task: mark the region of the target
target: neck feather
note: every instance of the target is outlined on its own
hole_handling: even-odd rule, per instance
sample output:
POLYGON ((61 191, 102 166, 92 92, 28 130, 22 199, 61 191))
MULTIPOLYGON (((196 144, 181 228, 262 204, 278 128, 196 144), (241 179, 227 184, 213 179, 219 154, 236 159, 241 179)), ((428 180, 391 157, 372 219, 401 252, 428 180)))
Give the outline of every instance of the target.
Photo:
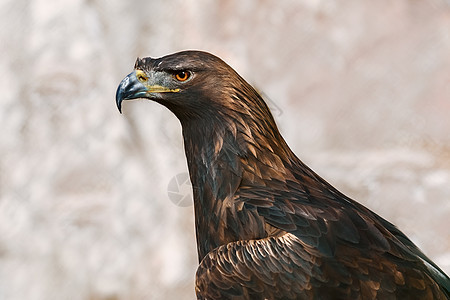
MULTIPOLYGON (((243 186, 260 186, 268 188, 268 182, 278 176, 281 180, 292 175, 287 168, 296 158, 280 135, 269 109, 255 91, 256 105, 252 107, 245 105, 238 107, 234 106, 210 117, 182 120, 184 142, 190 177, 193 187, 196 230, 199 255, 200 260, 210 251, 223 244, 241 239, 253 239, 267 236, 264 220, 250 211, 245 211, 244 203, 239 202, 238 191, 243 186), (249 218, 253 219, 252 223, 240 224, 239 214, 250 214, 249 218)), ((237 104, 243 102, 236 99, 237 104)))

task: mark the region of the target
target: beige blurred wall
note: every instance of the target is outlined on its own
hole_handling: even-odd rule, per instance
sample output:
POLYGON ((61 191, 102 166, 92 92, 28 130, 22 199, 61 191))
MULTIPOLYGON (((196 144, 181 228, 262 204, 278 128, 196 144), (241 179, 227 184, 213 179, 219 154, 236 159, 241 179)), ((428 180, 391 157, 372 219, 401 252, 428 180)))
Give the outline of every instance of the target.
POLYGON ((341 190, 396 224, 449 274, 450 270, 450 19, 450 1, 442 0, 255 1, 101 1, 1 0, 0 5, 0 126, 0 299, 194 299, 193 283, 197 262, 192 207, 178 198, 189 194, 189 185, 182 179, 187 170, 178 120, 157 103, 143 102, 125 103, 123 116, 119 114, 114 103, 115 90, 121 79, 131 71, 137 56, 159 56, 185 49, 202 49, 219 55, 266 95, 282 132, 294 151, 311 167, 341 190))

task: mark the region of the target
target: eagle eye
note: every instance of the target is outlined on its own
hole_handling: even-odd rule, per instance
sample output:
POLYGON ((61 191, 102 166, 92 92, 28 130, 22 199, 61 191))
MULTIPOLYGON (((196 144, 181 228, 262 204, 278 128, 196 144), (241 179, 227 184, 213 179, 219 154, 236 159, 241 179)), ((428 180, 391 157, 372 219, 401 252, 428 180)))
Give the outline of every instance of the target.
POLYGON ((175 75, 173 75, 175 79, 181 82, 183 82, 189 79, 191 75, 190 72, 186 71, 179 71, 175 73, 173 74, 175 75))

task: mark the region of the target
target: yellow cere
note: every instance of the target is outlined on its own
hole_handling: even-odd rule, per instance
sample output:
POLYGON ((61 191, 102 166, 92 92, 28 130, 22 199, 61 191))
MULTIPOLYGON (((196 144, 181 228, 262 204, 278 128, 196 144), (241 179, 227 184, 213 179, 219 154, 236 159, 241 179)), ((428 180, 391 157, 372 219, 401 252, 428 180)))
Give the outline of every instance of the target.
POLYGON ((146 74, 144 74, 146 73, 140 70, 136 70, 136 78, 142 83, 144 83, 148 78, 146 74))
POLYGON ((178 92, 181 90, 177 88, 176 89, 172 89, 158 85, 153 85, 151 86, 146 86, 148 91, 148 92, 152 93, 156 93, 173 92, 178 92))
POLYGON ((141 83, 145 85, 148 91, 148 92, 153 93, 173 92, 178 92, 181 90, 177 88, 176 89, 172 89, 159 85, 148 85, 148 77, 144 71, 140 70, 136 70, 136 77, 141 83))

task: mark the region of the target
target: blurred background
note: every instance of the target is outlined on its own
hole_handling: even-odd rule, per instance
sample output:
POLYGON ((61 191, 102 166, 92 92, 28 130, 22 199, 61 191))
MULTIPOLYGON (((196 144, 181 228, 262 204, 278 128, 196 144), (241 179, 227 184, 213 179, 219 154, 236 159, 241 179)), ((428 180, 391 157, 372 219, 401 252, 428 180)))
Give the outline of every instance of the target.
POLYGON ((124 299, 193 299, 197 259, 192 205, 179 121, 166 109, 155 103, 140 101, 125 103, 121 116, 115 105, 115 91, 122 78, 132 70, 136 57, 160 56, 186 49, 202 49, 220 56, 266 96, 282 133, 296 154, 315 171, 345 193, 394 223, 448 274, 450 269, 450 2, 446 0, 386 0, 216 1, 198 0, 178 1, 34 0, 0 0, 0 126, 0 299, 75 299, 107 300, 124 299))

